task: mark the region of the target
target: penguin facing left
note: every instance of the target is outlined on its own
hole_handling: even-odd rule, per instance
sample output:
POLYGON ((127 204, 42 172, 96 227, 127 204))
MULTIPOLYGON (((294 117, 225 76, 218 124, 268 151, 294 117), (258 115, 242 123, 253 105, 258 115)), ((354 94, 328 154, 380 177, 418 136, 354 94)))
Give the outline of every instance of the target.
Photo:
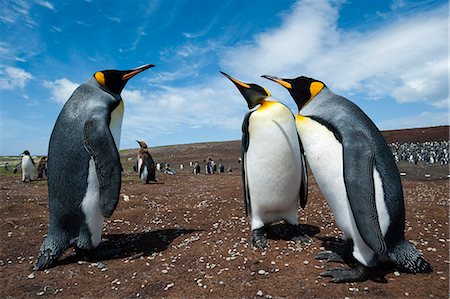
MULTIPOLYGON (((332 269, 322 273, 322 276, 332 277, 332 282, 349 282, 365 280, 380 259, 387 259, 406 272, 419 273, 430 273, 432 268, 419 252, 404 236, 405 218, 403 191, 399 173, 392 154, 379 130, 366 114, 351 101, 334 93, 321 81, 302 76, 294 79, 287 79, 264 75, 263 77, 276 82, 287 88, 297 105, 299 110, 296 119, 297 130, 304 146, 306 157, 318 185, 328 202, 338 225, 343 233, 343 240, 352 240, 352 253, 357 262, 356 267, 349 269, 332 269)), ((316 258, 334 261, 343 261, 336 253, 323 252, 316 258)))
POLYGON ((97 72, 86 82, 78 87, 65 104, 57 119, 49 141, 48 158, 48 181, 50 220, 48 233, 41 246, 38 259, 33 270, 43 270, 53 265, 68 247, 73 245, 78 252, 84 252, 95 253, 94 249, 100 244, 103 220, 111 216, 118 203, 121 184, 121 173, 122 169, 118 152, 124 105, 120 94, 130 78, 154 66, 148 64, 131 70, 106 70, 97 72))
POLYGON ((147 185, 150 181, 157 182, 156 177, 156 167, 153 159, 150 153, 149 153, 147 144, 143 141, 140 141, 136 140, 140 146, 140 148, 138 154, 137 167, 137 171, 139 172, 139 176, 147 185))
POLYGON ((23 155, 21 164, 22 170, 22 182, 24 182, 31 181, 35 179, 35 163, 31 156, 30 157, 30 153, 27 149, 22 153, 23 155))
POLYGON ((241 145, 242 173, 245 207, 246 215, 250 218, 252 233, 251 244, 263 250, 267 245, 266 232, 269 225, 274 222, 284 220, 297 239, 308 244, 311 239, 301 231, 298 225, 298 204, 304 209, 307 199, 307 183, 306 166, 300 150, 301 146, 296 131, 294 117, 289 108, 279 102, 267 100, 271 95, 266 89, 258 85, 244 83, 222 72, 221 73, 232 81, 241 93, 246 101, 250 110, 245 116, 242 126, 242 141, 241 145))

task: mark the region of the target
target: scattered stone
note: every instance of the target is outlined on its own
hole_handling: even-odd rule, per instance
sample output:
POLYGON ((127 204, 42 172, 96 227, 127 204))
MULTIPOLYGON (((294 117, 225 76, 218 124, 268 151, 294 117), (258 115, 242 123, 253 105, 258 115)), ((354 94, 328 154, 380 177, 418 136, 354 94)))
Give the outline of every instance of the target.
POLYGON ((263 291, 262 290, 258 290, 256 293, 256 296, 262 297, 263 295, 263 291))
POLYGON ((395 270, 394 275, 398 277, 399 275, 400 277, 400 274, 397 270, 396 272, 395 270))
POLYGON ((263 271, 262 269, 258 271, 258 274, 263 275, 266 273, 264 269, 263 271))
POLYGON ((173 287, 174 285, 174 283, 169 283, 169 285, 168 283, 164 289, 164 291, 166 291, 173 287))

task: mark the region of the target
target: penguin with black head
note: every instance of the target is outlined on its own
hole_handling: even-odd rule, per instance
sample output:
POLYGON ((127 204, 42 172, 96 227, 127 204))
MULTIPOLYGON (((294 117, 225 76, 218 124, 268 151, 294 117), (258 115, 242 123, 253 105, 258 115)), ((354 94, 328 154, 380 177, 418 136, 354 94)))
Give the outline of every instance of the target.
MULTIPOLYGON (((404 236, 405 218, 403 191, 399 173, 392 154, 379 130, 366 114, 351 101, 334 93, 321 81, 302 76, 294 79, 285 79, 266 75, 262 77, 276 82, 287 88, 300 110, 296 116, 296 126, 303 145, 308 162, 318 185, 327 200, 336 219, 336 223, 343 233, 343 239, 353 240, 352 253, 357 262, 355 267, 348 269, 332 269, 322 273, 322 276, 332 277, 332 282, 346 282, 361 281, 367 279, 371 267, 375 267, 379 260, 388 259, 404 271, 415 273, 428 273, 432 271, 431 266, 404 236)), ((342 260, 335 252, 323 252, 317 258, 335 261, 342 260)))
POLYGON ((100 243, 103 221, 112 215, 118 203, 121 184, 121 173, 122 169, 118 152, 124 107, 121 93, 129 79, 155 65, 148 64, 131 70, 106 70, 97 72, 86 82, 78 87, 65 104, 57 119, 49 141, 48 158, 48 182, 50 221, 48 233, 41 246, 38 259, 33 269, 42 270, 51 267, 69 246, 75 246, 77 252, 92 253, 100 243))
POLYGON ((232 81, 244 97, 250 110, 245 116, 242 127, 241 160, 245 207, 246 215, 250 218, 252 233, 251 243, 255 247, 263 249, 269 245, 266 236, 268 226, 274 222, 284 220, 287 224, 297 240, 308 243, 312 240, 301 231, 298 225, 298 206, 305 207, 307 200, 307 182, 306 165, 301 152, 301 145, 296 131, 294 117, 290 109, 281 103, 273 100, 267 100, 270 96, 269 91, 259 85, 242 82, 222 72, 222 74, 232 81))

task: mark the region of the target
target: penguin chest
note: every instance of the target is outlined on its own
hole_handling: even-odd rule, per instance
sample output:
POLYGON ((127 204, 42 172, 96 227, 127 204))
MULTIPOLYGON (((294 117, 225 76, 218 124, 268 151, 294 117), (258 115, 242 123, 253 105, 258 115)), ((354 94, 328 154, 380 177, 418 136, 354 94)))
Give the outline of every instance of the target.
POLYGON ((259 218, 265 223, 286 218, 287 214, 295 213, 297 216, 297 203, 301 180, 301 158, 297 134, 293 117, 289 110, 281 104, 272 104, 271 108, 259 109, 251 114, 249 121, 249 146, 245 155, 246 179, 251 200, 252 212, 252 218, 259 218))
POLYGON ((121 100, 118 106, 113 110, 111 114, 111 118, 109 127, 114 139, 117 149, 119 149, 120 145, 121 128, 123 120, 124 108, 124 104, 122 100, 121 100))
MULTIPOLYGON (((342 145, 328 128, 310 118, 297 115, 296 120, 297 129, 303 145, 307 159, 316 181, 320 189, 327 201, 334 215, 337 225, 343 232, 345 237, 356 239, 360 239, 359 233, 356 226, 353 215, 347 196, 346 186, 344 182, 343 149, 342 145)), ((375 199, 380 225, 383 235, 386 233, 389 225, 389 217, 384 199, 383 188, 381 178, 379 172, 374 168, 371 173, 360 175, 369 175, 373 177, 375 192, 375 199)))
MULTIPOLYGON (((148 174, 148 170, 146 165, 144 165, 144 168, 140 176, 141 179, 145 180, 147 178, 148 174)), ((139 156, 138 163, 138 170, 140 173, 142 165, 144 162, 142 158, 140 157, 139 156)))

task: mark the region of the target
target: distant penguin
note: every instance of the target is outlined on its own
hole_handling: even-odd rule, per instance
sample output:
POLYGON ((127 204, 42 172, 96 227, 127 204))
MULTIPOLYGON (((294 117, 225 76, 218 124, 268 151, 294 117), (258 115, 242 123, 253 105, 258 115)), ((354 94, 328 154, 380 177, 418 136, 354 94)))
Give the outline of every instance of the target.
POLYGON ((306 166, 301 151, 301 145, 297 134, 293 113, 284 105, 275 101, 269 101, 270 93, 264 88, 258 85, 244 83, 226 74, 221 73, 234 83, 245 99, 250 110, 246 115, 242 125, 241 162, 246 216, 250 218, 252 233, 251 244, 263 250, 267 245, 266 232, 269 224, 283 219, 295 234, 298 239, 305 242, 310 242, 310 238, 301 232, 298 226, 298 203, 304 208, 307 200, 307 183, 306 166))
POLYGON ((22 181, 24 182, 31 181, 35 179, 35 163, 30 155, 30 151, 26 150, 22 153, 23 155, 21 164, 22 170, 22 181))
POLYGON ((118 204, 121 185, 121 173, 122 169, 118 152, 124 105, 120 94, 129 79, 141 72, 150 68, 155 65, 145 65, 131 70, 108 70, 96 72, 88 81, 78 87, 65 104, 58 117, 50 138, 48 154, 48 182, 50 221, 48 233, 41 247, 38 259, 33 269, 42 270, 52 266, 69 246, 75 246, 77 253, 92 254, 100 242, 104 217, 110 217, 118 204))
MULTIPOLYGON (((299 109, 296 119, 297 129, 302 141, 307 159, 317 183, 328 202, 335 217, 336 223, 343 233, 343 239, 351 239, 353 243, 353 256, 359 264, 353 269, 334 269, 321 273, 322 276, 332 277, 332 282, 349 282, 365 280, 369 272, 369 267, 375 267, 379 258, 387 258, 403 270, 414 273, 427 273, 432 271, 431 267, 412 244, 404 238, 405 218, 403 191, 399 173, 392 154, 377 127, 362 110, 349 100, 332 92, 323 82, 305 77, 300 77, 293 79, 283 79, 272 76, 262 76, 280 84, 289 90, 299 109)), ((323 252, 317 258, 331 260, 340 258, 336 253, 323 252)))
POLYGON ((157 182, 156 177, 156 167, 153 159, 150 153, 149 153, 147 144, 143 141, 140 141, 136 140, 140 146, 140 148, 138 154, 138 162, 137 160, 138 165, 137 168, 139 173, 139 177, 147 184, 151 181, 157 182))
POLYGON ((45 156, 41 158, 38 164, 37 174, 38 172, 37 178, 40 179, 44 178, 44 174, 46 178, 47 176, 47 161, 45 156))

